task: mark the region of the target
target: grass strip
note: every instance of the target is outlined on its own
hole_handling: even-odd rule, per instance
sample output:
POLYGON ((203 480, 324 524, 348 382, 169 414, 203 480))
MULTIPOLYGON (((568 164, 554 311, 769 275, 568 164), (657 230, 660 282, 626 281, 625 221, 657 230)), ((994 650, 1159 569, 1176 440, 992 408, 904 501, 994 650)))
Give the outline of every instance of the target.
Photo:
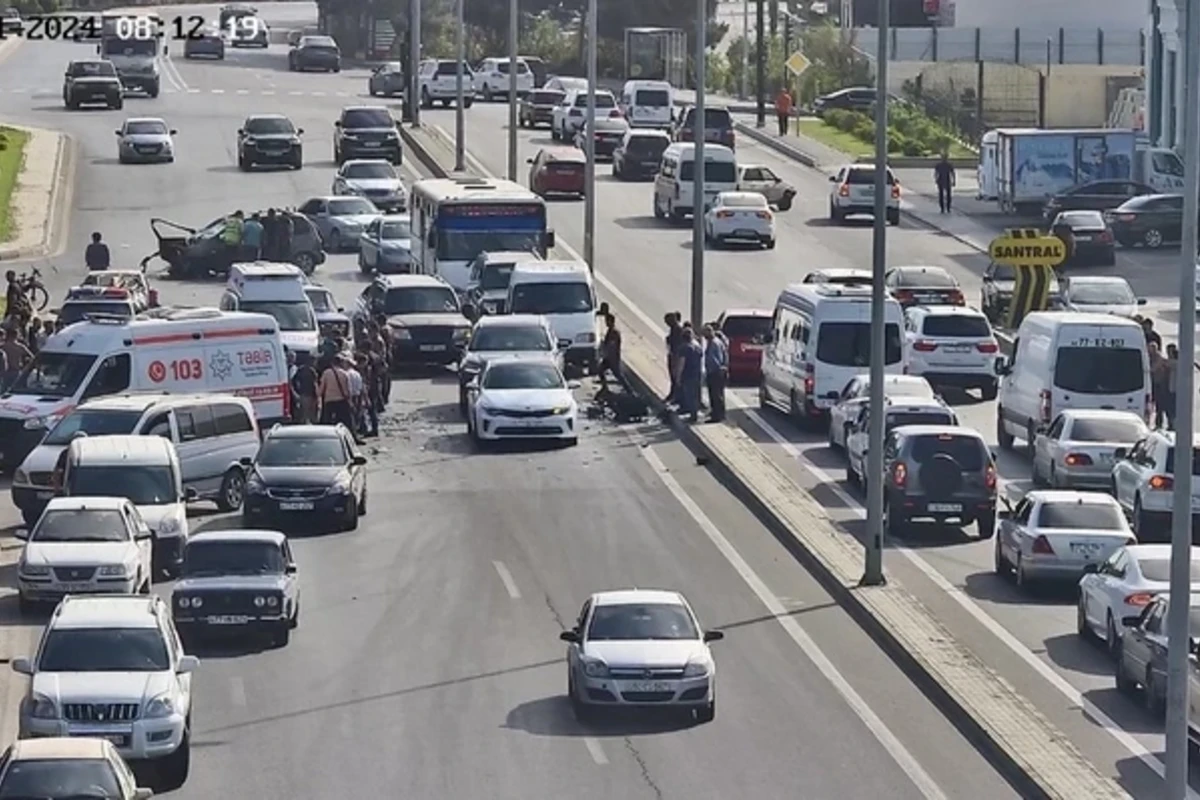
POLYGON ((29 136, 27 132, 13 128, 0 126, 0 242, 10 242, 17 234, 13 202, 29 136))
MULTIPOLYGON (((875 153, 874 145, 862 141, 852 134, 827 124, 821 119, 800 119, 799 128, 801 134, 835 150, 842 152, 854 158, 863 157, 873 157, 875 153)), ((978 156, 955 142, 951 143, 949 150, 950 158, 974 158, 978 156)), ((901 153, 890 153, 889 155, 901 156, 901 153)))

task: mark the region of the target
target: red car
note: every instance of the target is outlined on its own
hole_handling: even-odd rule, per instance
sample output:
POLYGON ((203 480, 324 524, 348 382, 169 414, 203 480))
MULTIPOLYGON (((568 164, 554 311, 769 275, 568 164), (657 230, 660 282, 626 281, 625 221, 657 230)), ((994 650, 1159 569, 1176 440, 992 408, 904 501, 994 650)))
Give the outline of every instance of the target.
POLYGON ((529 187, 535 193, 544 197, 552 195, 565 195, 583 198, 585 190, 585 176, 586 156, 580 149, 571 147, 543 148, 534 158, 530 159, 529 187))
POLYGON ((731 309, 722 313, 718 319, 717 323, 729 342, 729 378, 731 383, 757 385, 761 379, 761 361, 766 335, 771 331, 773 315, 769 309, 731 309))

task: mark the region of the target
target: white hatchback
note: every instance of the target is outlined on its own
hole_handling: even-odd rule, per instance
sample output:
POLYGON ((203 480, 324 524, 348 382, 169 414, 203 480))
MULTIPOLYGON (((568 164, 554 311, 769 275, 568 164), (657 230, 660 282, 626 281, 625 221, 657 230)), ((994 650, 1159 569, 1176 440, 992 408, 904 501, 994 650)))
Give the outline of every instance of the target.
POLYGON ((770 209, 767 199, 761 193, 744 191, 732 191, 719 193, 705 215, 705 240, 711 246, 717 247, 736 241, 742 241, 760 244, 769 249, 774 249, 776 242, 776 228, 774 212, 770 209))

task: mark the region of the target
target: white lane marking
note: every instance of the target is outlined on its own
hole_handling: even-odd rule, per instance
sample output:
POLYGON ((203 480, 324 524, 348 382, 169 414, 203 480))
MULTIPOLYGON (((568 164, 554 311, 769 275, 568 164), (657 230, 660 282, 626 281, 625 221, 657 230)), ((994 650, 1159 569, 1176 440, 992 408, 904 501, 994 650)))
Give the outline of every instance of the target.
POLYGON ((199 94, 201 90, 196 88, 188 88, 187 91, 188 94, 199 94))
POLYGON ((248 95, 250 91, 243 89, 239 89, 235 91, 237 95, 248 95))
POLYGON ((172 58, 168 57, 164 61, 165 68, 178 88, 183 91, 189 91, 190 87, 180 71, 178 66, 172 58))
POLYGON ((594 762, 598 765, 606 765, 609 763, 607 758, 598 739, 589 736, 583 738, 584 743, 594 762))
POLYGON ((712 542, 799 648, 828 681, 924 796, 930 800, 946 800, 946 796, 933 779, 843 676, 811 637, 807 634, 794 617, 788 615, 788 609, 744 559, 712 521, 679 484, 650 446, 638 446, 638 450, 663 484, 712 542))
POLYGON ((224 94, 226 90, 222 89, 211 89, 210 92, 212 94, 224 94))
POLYGON ((288 92, 289 96, 301 96, 305 94, 304 92, 300 91, 290 91, 288 92))
POLYGON ((273 96, 277 93, 273 90, 263 90, 259 93, 264 96, 273 96))
POLYGON ((313 91, 315 92, 311 92, 311 96, 318 97, 323 97, 327 94, 326 93, 322 91, 313 91))
POLYGON ((494 567, 510 598, 515 600, 521 598, 521 594, 511 573, 507 567, 503 562, 497 560, 492 562, 494 567))
POLYGON ((238 676, 231 677, 231 697, 234 707, 243 708, 247 706, 247 697, 245 685, 243 679, 238 676))
MULTIPOLYGON (((944 590, 952 600, 978 621, 1015 655, 1032 668, 1056 690, 1114 738, 1125 749, 1165 780, 1165 767, 1161 760, 1086 698, 1055 670, 1047 665, 972 599, 954 586, 930 564, 916 553, 903 547, 893 547, 944 590)), ((743 402, 735 395, 729 395, 729 405, 746 412, 748 417, 816 479, 830 488, 846 503, 849 510, 861 518, 865 517, 865 510, 857 499, 848 495, 830 475, 804 458, 800 451, 754 409, 743 402)), ((596 270, 594 277, 617 301, 630 310, 647 329, 659 336, 665 336, 665 330, 600 272, 596 270)), ((472 156, 467 156, 480 176, 495 178, 494 174, 472 156)), ((555 244, 575 260, 583 260, 582 256, 560 238, 555 244)), ((1188 788, 1187 800, 1200 800, 1200 793, 1188 788)))

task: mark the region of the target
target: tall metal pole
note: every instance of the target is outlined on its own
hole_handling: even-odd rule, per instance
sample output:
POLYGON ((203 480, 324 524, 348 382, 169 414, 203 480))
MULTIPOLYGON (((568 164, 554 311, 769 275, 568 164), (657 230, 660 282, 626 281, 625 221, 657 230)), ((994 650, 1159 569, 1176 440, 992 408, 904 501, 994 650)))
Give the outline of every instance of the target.
POLYGON ((509 23, 508 58, 509 63, 508 124, 508 180, 517 181, 518 163, 518 145, 517 129, 518 107, 517 84, 519 24, 519 0, 510 0, 509 9, 510 16, 509 23))
POLYGON ((1176 428, 1172 538, 1168 619, 1166 750, 1166 800, 1185 800, 1188 792, 1188 698, 1190 631, 1190 587, 1193 468, 1192 445, 1195 426, 1193 411, 1194 381, 1196 266, 1200 209, 1200 0, 1188 0, 1185 18, 1185 101, 1183 118, 1185 167, 1182 256, 1183 260, 1180 278, 1176 428))
POLYGON ((884 274, 886 266, 886 228, 890 188, 887 183, 888 111, 887 93, 888 41, 890 18, 890 0, 879 0, 876 109, 874 216, 872 263, 873 280, 872 285, 868 450, 867 482, 867 540, 865 544, 865 566, 862 581, 863 585, 878 585, 884 582, 882 568, 884 487, 883 483, 884 397, 884 380, 886 347, 884 274))
POLYGON ((595 125, 596 103, 598 27, 597 18, 597 0, 589 0, 587 12, 587 71, 588 87, 586 117, 584 126, 586 163, 585 167, 584 252, 585 261, 593 272, 596 270, 594 243, 596 207, 595 188, 595 125))
POLYGON ((464 74, 463 63, 465 59, 465 31, 464 10, 465 0, 458 0, 456 11, 457 16, 456 23, 456 104, 455 127, 455 171, 465 171, 465 163, 464 74))
POLYGON ((418 74, 421 60, 421 0, 411 0, 410 39, 410 56, 408 98, 406 106, 410 108, 410 119, 413 127, 418 127, 420 123, 420 90, 418 74))
POLYGON ((704 324, 704 277, 705 245, 704 226, 706 206, 705 199, 706 94, 706 58, 707 0, 697 0, 697 7, 694 66, 695 78, 695 102, 693 130, 694 148, 693 197, 692 269, 690 315, 693 326, 697 329, 704 324))
POLYGON ((764 9, 764 0, 756 0, 756 76, 755 89, 757 101, 756 106, 756 128, 765 128, 766 111, 765 106, 766 97, 765 92, 765 62, 767 55, 764 45, 764 30, 765 26, 764 9))
POLYGON ((742 19, 743 26, 742 49, 742 57, 741 88, 740 95, 742 99, 747 99, 749 95, 748 85, 749 55, 750 42, 749 35, 749 0, 743 0, 742 19))

